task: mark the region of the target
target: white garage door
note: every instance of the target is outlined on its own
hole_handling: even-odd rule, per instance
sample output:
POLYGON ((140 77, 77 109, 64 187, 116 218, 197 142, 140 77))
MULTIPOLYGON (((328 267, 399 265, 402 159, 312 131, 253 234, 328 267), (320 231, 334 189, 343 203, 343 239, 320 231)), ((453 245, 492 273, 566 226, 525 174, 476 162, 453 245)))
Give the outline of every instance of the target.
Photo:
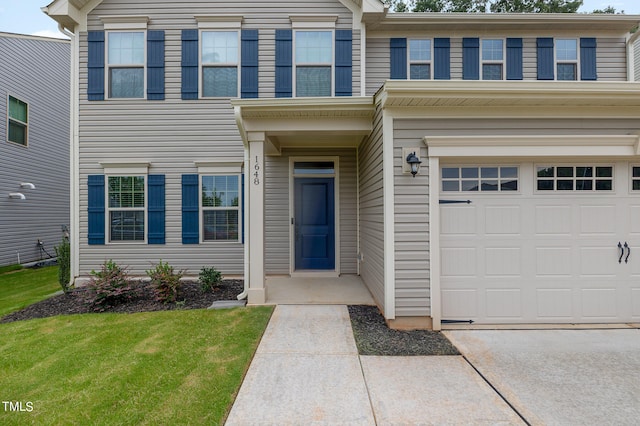
POLYGON ((509 323, 603 323, 640 321, 640 167, 625 162, 597 163, 573 163, 546 161, 495 165, 442 165, 441 170, 440 206, 441 212, 441 270, 442 316, 445 322, 468 321, 490 324, 509 323), (459 201, 471 200, 470 204, 459 201))

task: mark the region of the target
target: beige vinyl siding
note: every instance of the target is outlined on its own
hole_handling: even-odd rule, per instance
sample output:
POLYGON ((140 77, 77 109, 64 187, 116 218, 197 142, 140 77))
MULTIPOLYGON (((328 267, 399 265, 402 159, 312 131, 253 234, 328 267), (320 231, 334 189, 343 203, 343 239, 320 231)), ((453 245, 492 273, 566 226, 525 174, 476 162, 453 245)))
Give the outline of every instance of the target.
POLYGON ((429 271, 429 188, 428 184, 429 172, 426 151, 420 132, 404 131, 405 120, 394 119, 394 205, 395 215, 394 219, 395 243, 395 298, 396 316, 426 316, 431 314, 429 271), (415 178, 408 174, 404 174, 402 168, 404 163, 403 148, 416 148, 416 153, 423 162, 415 178))
POLYGON ((627 81, 627 55, 626 42, 624 38, 599 38, 597 41, 597 75, 599 81, 627 81))
POLYGON ((70 116, 69 101, 70 45, 68 41, 0 33, 0 110, 0 254, 0 266, 11 264, 32 262, 55 255, 54 247, 62 241, 62 226, 69 227, 69 142, 70 116), (28 134, 26 147, 7 141, 8 108, 7 103, 10 95, 28 104, 28 134), (7 196, 11 191, 25 194, 26 200, 11 199, 7 196), (22 182, 34 183, 36 190, 20 188, 22 182), (37 244, 39 239, 47 253, 40 252, 37 244))
POLYGON ((384 310, 385 306, 384 259, 384 224, 383 161, 383 113, 381 108, 377 106, 374 121, 373 133, 358 147, 359 178, 360 252, 362 259, 360 265, 360 275, 379 306, 384 310))
POLYGON ((357 274, 357 237, 356 152, 352 149, 285 149, 281 156, 265 158, 265 269, 267 274, 277 275, 290 274, 290 184, 289 180, 290 172, 290 157, 319 156, 339 156, 339 163, 340 235, 340 273, 345 274, 357 274))
POLYGON ((537 38, 523 38, 523 80, 537 80, 537 38))
POLYGON ((390 38, 369 38, 366 44, 366 96, 372 96, 380 89, 383 84, 390 76, 390 38))

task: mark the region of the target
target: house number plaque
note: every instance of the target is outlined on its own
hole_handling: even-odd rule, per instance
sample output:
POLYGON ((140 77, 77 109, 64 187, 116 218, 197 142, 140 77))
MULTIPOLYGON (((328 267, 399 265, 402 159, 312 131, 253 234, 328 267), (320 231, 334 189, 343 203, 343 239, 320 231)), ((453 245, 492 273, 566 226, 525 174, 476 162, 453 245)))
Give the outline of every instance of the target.
POLYGON ((258 156, 256 156, 253 175, 254 177, 254 182, 253 180, 254 185, 259 185, 260 183, 260 177, 259 173, 260 167, 258 160, 258 156))

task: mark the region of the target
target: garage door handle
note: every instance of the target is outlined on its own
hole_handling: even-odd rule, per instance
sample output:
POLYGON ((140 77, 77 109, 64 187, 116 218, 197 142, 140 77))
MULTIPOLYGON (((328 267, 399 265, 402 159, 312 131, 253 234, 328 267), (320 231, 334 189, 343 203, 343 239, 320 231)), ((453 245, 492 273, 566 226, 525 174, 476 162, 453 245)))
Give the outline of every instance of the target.
POLYGON ((628 260, 630 256, 630 251, 631 253, 630 247, 626 241, 623 247, 627 249, 627 256, 625 258, 625 263, 628 263, 628 260))
POLYGON ((622 257, 624 256, 624 250, 622 245, 620 241, 618 244, 618 249, 620 250, 619 263, 623 262, 622 261, 622 257))

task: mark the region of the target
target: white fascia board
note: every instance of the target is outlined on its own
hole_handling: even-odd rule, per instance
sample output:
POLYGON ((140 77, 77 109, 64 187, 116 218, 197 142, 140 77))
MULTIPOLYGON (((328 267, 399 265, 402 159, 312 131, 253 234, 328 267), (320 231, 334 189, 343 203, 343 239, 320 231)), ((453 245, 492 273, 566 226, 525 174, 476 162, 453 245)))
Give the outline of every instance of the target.
POLYGON ((383 244, 384 250, 383 254, 384 306, 384 315, 386 319, 391 320, 396 318, 395 253, 395 192, 394 187, 395 183, 394 168, 394 148, 393 134, 394 119, 390 112, 383 111, 383 230, 384 240, 383 244))
POLYGON ((150 162, 130 162, 108 161, 98 163, 103 167, 105 174, 110 175, 110 174, 117 175, 125 174, 128 175, 147 175, 150 162))
POLYGON ((195 15, 194 17, 198 24, 198 29, 216 29, 214 30, 227 29, 240 30, 242 25, 243 19, 243 15, 195 15))

